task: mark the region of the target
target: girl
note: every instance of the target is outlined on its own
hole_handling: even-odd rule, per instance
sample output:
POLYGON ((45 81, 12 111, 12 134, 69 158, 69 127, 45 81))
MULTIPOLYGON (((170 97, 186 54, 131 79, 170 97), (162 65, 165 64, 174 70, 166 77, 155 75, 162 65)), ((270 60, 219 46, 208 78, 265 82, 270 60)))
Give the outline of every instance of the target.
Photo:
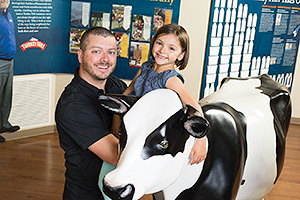
MULTIPOLYGON (((176 66, 180 70, 186 69, 189 57, 189 36, 184 28, 175 24, 169 24, 163 26, 157 31, 152 40, 150 46, 151 58, 156 61, 150 61, 143 63, 143 64, 128 87, 123 94, 127 95, 131 94, 137 96, 141 96, 155 89, 164 88, 171 89, 177 92, 181 98, 184 104, 189 104, 195 108, 203 115, 202 109, 198 103, 186 89, 183 85, 184 81, 182 75, 175 71, 176 66)), ((199 139, 197 139, 189 155, 190 164, 200 163, 202 161, 206 158, 206 137, 199 139)))

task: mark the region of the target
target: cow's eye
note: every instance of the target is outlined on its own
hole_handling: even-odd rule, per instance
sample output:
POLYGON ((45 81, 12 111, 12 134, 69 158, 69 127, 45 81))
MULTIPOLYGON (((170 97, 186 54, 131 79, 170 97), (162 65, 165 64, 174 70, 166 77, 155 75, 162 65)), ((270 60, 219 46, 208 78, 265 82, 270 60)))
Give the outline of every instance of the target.
POLYGON ((168 148, 168 144, 169 145, 167 140, 162 140, 160 143, 160 147, 164 149, 168 148))

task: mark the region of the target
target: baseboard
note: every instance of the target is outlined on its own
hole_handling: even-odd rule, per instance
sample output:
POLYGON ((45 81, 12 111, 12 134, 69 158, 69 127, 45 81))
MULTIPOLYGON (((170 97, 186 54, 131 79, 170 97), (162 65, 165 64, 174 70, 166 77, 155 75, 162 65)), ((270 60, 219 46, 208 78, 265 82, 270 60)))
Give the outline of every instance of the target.
MULTIPOLYGON (((8 133, 4 133, 0 134, 1 136, 5 138, 6 141, 14 140, 19 139, 36 136, 46 134, 53 133, 57 132, 56 125, 51 125, 47 126, 30 129, 17 131, 18 132, 8 133)), ((295 124, 300 124, 300 118, 298 118, 292 117, 290 123, 295 124)))
POLYGON ((46 134, 52 133, 56 132, 56 126, 54 125, 50 125, 48 126, 40 127, 31 129, 16 131, 18 132, 8 133, 4 133, 0 134, 3 138, 4 137, 6 141, 14 140, 19 139, 36 136, 46 134))
POLYGON ((300 118, 291 117, 293 118, 291 118, 291 123, 294 124, 300 124, 300 118))

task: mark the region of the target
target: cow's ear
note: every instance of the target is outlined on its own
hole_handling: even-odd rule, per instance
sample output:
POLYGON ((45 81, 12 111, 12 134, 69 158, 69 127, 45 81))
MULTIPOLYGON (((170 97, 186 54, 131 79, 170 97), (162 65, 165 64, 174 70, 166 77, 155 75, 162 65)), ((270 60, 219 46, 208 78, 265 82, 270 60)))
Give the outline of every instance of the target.
POLYGON ((124 115, 132 106, 139 98, 139 97, 123 95, 111 94, 100 94, 98 98, 100 105, 109 110, 115 113, 115 114, 124 115))
POLYGON ((185 113, 184 116, 181 121, 183 129, 193 136, 197 138, 201 138, 205 136, 209 128, 209 124, 207 120, 201 116, 199 111, 196 110, 196 109, 189 105, 186 105, 185 113))

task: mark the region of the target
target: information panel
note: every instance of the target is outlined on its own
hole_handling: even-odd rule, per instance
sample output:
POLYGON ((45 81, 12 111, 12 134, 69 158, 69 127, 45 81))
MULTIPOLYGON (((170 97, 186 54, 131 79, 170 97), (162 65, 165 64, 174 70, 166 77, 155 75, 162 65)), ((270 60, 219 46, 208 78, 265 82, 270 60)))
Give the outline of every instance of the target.
POLYGON ((165 24, 174 23, 178 23, 180 4, 180 0, 91 0, 72 1, 70 0, 11 0, 11 4, 9 10, 13 16, 14 20, 17 44, 17 52, 15 58, 15 75, 39 73, 74 73, 75 68, 79 66, 77 55, 81 36, 84 31, 91 27, 98 26, 105 27, 113 32, 118 42, 118 60, 116 69, 113 74, 121 78, 128 79, 132 79, 143 62, 149 60, 149 55, 150 40, 158 28, 165 24))
POLYGON ((257 76, 263 74, 268 74, 275 80, 285 85, 291 89, 299 43, 299 35, 298 33, 300 21, 300 0, 212 0, 208 39, 206 50, 205 66, 202 81, 201 98, 206 96, 217 90, 220 86, 221 81, 225 77, 241 77, 243 78, 257 76))

